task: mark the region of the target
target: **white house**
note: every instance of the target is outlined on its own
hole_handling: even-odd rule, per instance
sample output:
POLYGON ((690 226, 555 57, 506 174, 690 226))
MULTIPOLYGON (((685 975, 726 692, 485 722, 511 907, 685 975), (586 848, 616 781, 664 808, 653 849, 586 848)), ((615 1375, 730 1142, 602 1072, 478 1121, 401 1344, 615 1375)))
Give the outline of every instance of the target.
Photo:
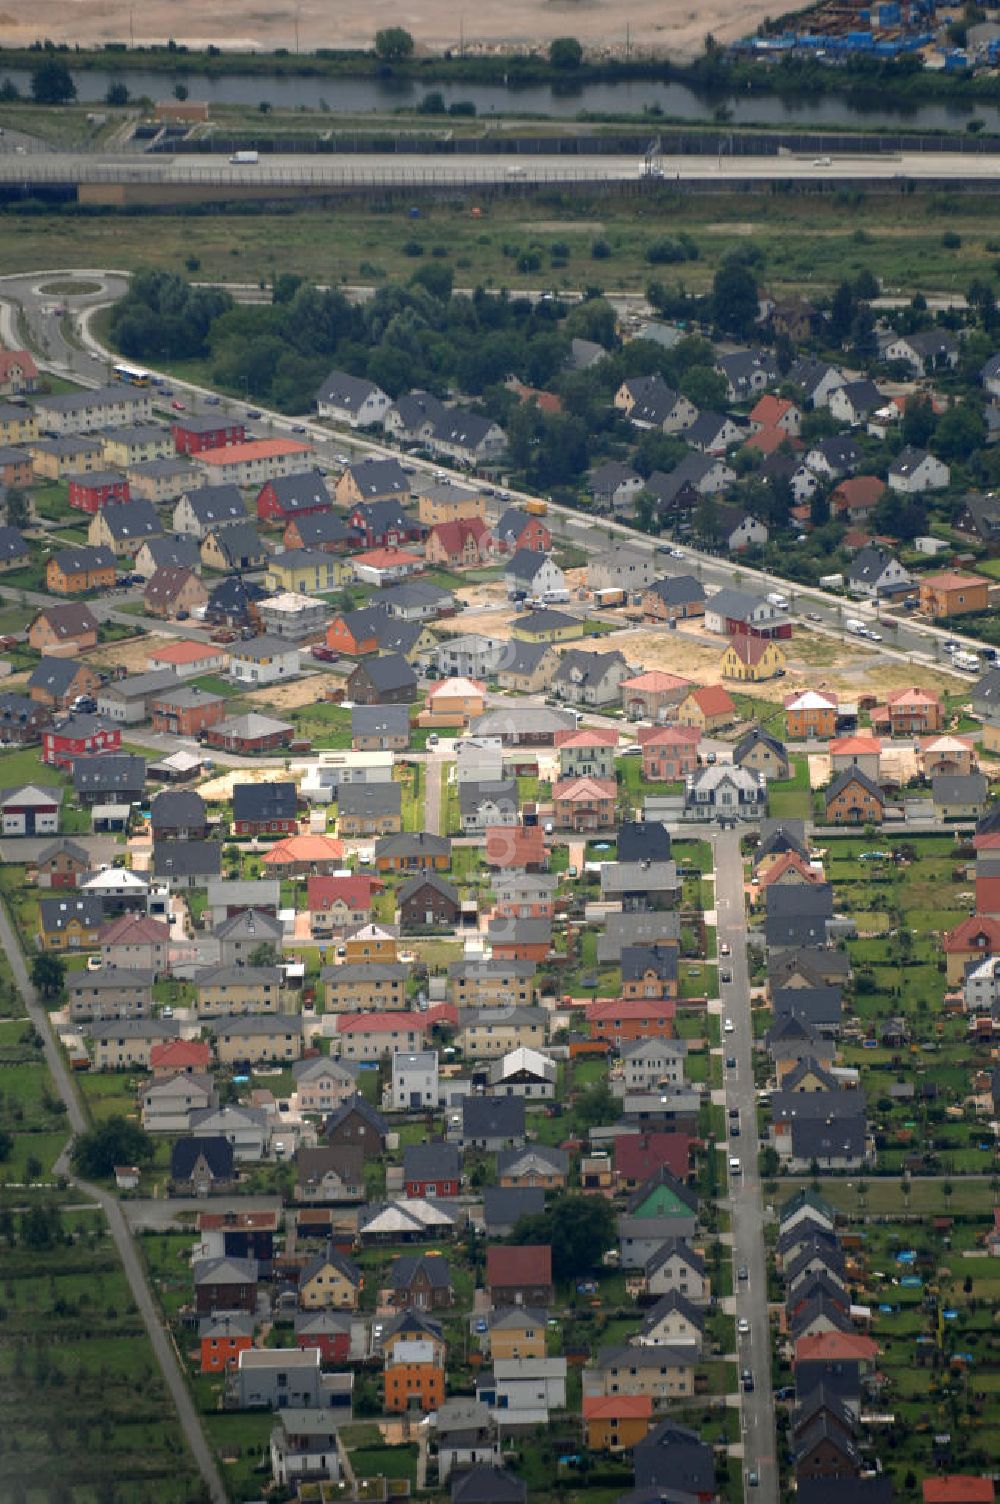
POLYGON ((533 598, 542 599, 553 593, 561 594, 567 591, 566 579, 564 573, 549 555, 529 549, 519 549, 506 564, 504 576, 505 587, 509 598, 525 593, 533 598))
POLYGON ((438 1054, 436 1050, 393 1053, 392 1061, 391 1105, 393 1109, 403 1111, 436 1108, 439 1100, 439 1077, 438 1054))
POLYGON ((966 974, 963 989, 966 1012, 971 1014, 990 1013, 1000 1000, 1000 957, 989 956, 970 969, 966 974))
POLYGON ((478 1397, 492 1396, 494 1406, 500 1410, 507 1423, 516 1423, 516 1415, 566 1408, 567 1361, 564 1357, 494 1359, 492 1381, 487 1375, 477 1387, 478 1397))
POLYGON ((391 404, 389 396, 373 382, 338 371, 332 371, 317 394, 317 410, 320 416, 328 418, 337 423, 355 428, 381 425, 391 404))
POLYGON ((226 1107, 193 1112, 190 1119, 190 1131, 199 1136, 221 1137, 231 1144, 236 1160, 249 1162, 262 1159, 270 1139, 270 1131, 264 1110, 237 1106, 226 1107))
POLYGON ((239 682, 257 687, 295 677, 300 673, 300 655, 298 646, 277 637, 261 636, 248 641, 235 644, 230 648, 229 676, 239 682))
POLYGON ((958 365, 960 350, 959 341, 953 332, 943 329, 933 329, 912 334, 898 336, 885 345, 884 358, 888 361, 898 361, 909 365, 915 375, 920 376, 931 370, 944 368, 953 369, 958 365))
POLYGON ((729 552, 741 552, 752 546, 761 546, 767 543, 769 535, 766 525, 749 513, 744 513, 725 536, 725 542, 729 552))
POLYGON ((888 594, 894 594, 908 589, 913 583, 912 577, 895 557, 877 545, 868 545, 856 554, 849 567, 847 577, 847 587, 850 594, 861 598, 876 599, 888 594))
POLYGON ((829 402, 830 415, 839 421, 856 426, 865 422, 871 414, 883 406, 886 400, 873 381, 866 380, 857 380, 839 387, 831 394, 829 402))
POLYGON ((686 1056, 686 1042, 678 1039, 637 1039, 621 1046, 623 1091, 638 1092, 653 1090, 665 1082, 676 1086, 684 1082, 684 1067, 686 1056))
POLYGON ((917 494, 946 488, 950 481, 950 469, 946 464, 924 450, 909 445, 901 451, 888 470, 887 481, 889 488, 898 493, 907 494, 917 494))

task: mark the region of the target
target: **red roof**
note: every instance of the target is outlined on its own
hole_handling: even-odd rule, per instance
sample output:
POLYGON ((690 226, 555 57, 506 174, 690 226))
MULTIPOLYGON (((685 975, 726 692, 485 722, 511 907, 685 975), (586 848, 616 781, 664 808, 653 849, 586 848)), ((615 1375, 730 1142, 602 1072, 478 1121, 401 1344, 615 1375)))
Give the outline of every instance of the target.
POLYGON ((637 727, 637 740, 640 746, 652 745, 657 747, 682 745, 693 746, 700 740, 699 728, 677 725, 637 727))
POLYGON ((770 644, 767 639, 748 636, 730 638, 729 646, 744 663, 752 666, 762 661, 770 644))
POLYGON ((686 1134, 654 1131, 646 1133, 629 1133, 616 1136, 614 1140, 614 1158, 616 1173, 624 1179, 642 1182, 653 1176, 662 1168, 666 1168, 679 1180, 685 1181, 690 1171, 691 1147, 694 1141, 686 1134))
POLYGON ((614 728, 582 728, 571 730, 558 730, 554 736, 554 746, 558 749, 563 747, 580 748, 604 746, 617 747, 620 733, 614 728))
POLYGON ((393 547, 380 547, 360 554, 352 555, 351 564, 380 569, 385 569, 400 565, 411 566, 423 564, 422 558, 410 552, 393 547))
POLYGON ((172 664, 189 664, 205 659, 223 656, 223 649, 212 643, 201 643, 185 640, 161 644, 150 652, 149 659, 172 664))
POLYGON ((884 482, 876 476, 863 475, 846 478, 837 485, 831 494, 831 501, 835 502, 840 501, 848 511, 857 510, 870 510, 878 503, 886 489, 884 482))
POLYGON ((617 785, 614 777, 593 777, 584 775, 577 777, 570 777, 558 780, 554 785, 552 791, 553 802, 557 804, 564 801, 575 802, 586 802, 596 800, 615 800, 617 792, 617 785))
POLYGON ((202 1212, 198 1214, 198 1231, 228 1228, 276 1230, 280 1213, 276 1210, 247 1210, 249 1211, 202 1212))
POLYGON ((588 1022, 611 1020, 623 1021, 628 1020, 643 1020, 649 1018, 673 1017, 676 1007, 675 1001, 668 999, 601 999, 589 1005, 585 1011, 588 1022))
POLYGON ((784 444, 794 449, 801 449, 803 446, 800 440, 781 429, 771 425, 767 425, 748 437, 743 446, 744 449, 755 449, 760 453, 767 455, 774 453, 784 444))
POLYGON ((343 877, 331 876, 311 876, 307 883, 307 908, 311 911, 326 911, 339 899, 352 908, 369 908, 374 894, 384 891, 384 883, 379 879, 364 875, 343 877))
POLYGON ((582 1411, 584 1420, 617 1419, 623 1418, 652 1419, 652 1396, 646 1395, 583 1396, 582 1411))
POLYGON ((824 881, 823 874, 811 865, 796 851, 786 851, 760 875, 758 880, 759 886, 765 888, 770 887, 790 870, 798 871, 807 883, 820 883, 824 881))
POLYGON ((486 1282, 488 1286, 547 1285, 552 1284, 552 1251, 549 1245, 505 1246, 490 1246, 487 1251, 486 1282))
POLYGON ((991 1479, 975 1475, 949 1475, 944 1477, 924 1479, 922 1484, 924 1504, 994 1504, 994 1486, 991 1479))
POLYGON ((150 1062, 152 1070, 169 1069, 203 1071, 208 1069, 211 1061, 211 1050, 209 1044, 199 1041, 189 1041, 177 1039, 151 1045, 150 1062))
POLYGON ((206 450, 199 453, 198 458, 199 462, 215 467, 221 467, 230 464, 294 454, 310 452, 313 446, 303 442, 284 438, 272 438, 251 440, 215 450, 206 450))
POLYGON ((690 681, 662 670, 649 670, 622 681, 621 689, 650 693, 662 693, 689 687, 690 681))
POLYGON ((337 1015, 338 1032, 342 1034, 361 1033, 389 1033, 402 1030, 425 1032, 427 1027, 426 1015, 399 1010, 383 1012, 369 1012, 337 1015))
POLYGON ((881 740, 876 737, 861 735, 855 735, 831 739, 828 745, 828 749, 831 755, 880 755, 882 746, 881 740))
POLYGON ((835 1331, 827 1331, 799 1338, 795 1347, 795 1363, 811 1361, 874 1361, 880 1349, 874 1339, 860 1334, 835 1331))
POLYGON ((980 951, 985 956, 997 953, 1000 949, 1000 920, 986 916, 970 916, 944 935, 942 939, 942 948, 945 953, 972 951, 980 951), (981 935, 986 943, 980 945, 976 942, 981 935))
POLYGON ((6 379, 14 367, 19 367, 28 378, 35 378, 38 374, 37 367, 30 353, 24 350, 7 351, 3 349, 0 353, 0 379, 6 379))
POLYGON ((518 825, 507 827, 488 827, 483 838, 487 864, 503 868, 522 867, 541 863, 545 857, 544 831, 541 825, 529 826, 518 825))
POLYGON ((937 696, 917 686, 907 688, 889 692, 886 697, 886 703, 889 708, 919 708, 931 706, 940 706, 941 702, 937 696))
POLYGON ((98 940, 101 945, 106 945, 126 942, 133 943, 166 943, 169 939, 169 927, 166 922, 143 915, 124 914, 102 925, 98 933, 98 940))
POLYGON ((459 1021, 459 1011, 453 1003, 431 1004, 423 1015, 429 1027, 433 1027, 439 1024, 446 1025, 457 1028, 459 1021))
POLYGON ((765 428, 774 426, 794 408, 794 404, 790 400, 778 397, 770 394, 766 394, 760 398, 749 414, 750 421, 761 424, 765 428))
POLYGON ((344 853, 343 843, 329 836, 319 834, 290 836, 276 843, 263 855, 263 865, 268 866, 279 866, 291 863, 315 861, 342 860, 344 853))
POLYGON ((699 707, 704 715, 711 717, 717 715, 730 715, 735 713, 735 705, 729 693, 720 685, 710 685, 694 689, 688 698, 692 699, 699 707))
POLYGON ((475 517, 461 518, 436 524, 430 530, 430 535, 436 537, 449 555, 461 553, 467 539, 471 536, 479 546, 484 537, 489 535, 489 530, 483 518, 475 517))

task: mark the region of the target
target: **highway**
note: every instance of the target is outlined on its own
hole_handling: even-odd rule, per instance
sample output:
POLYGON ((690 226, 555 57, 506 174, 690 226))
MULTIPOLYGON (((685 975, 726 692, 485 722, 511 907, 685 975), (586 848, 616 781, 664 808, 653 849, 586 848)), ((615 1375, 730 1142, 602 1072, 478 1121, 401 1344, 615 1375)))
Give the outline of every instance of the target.
POLYGON ((938 152, 865 153, 862 149, 824 156, 782 154, 753 156, 691 155, 658 158, 652 172, 639 154, 467 153, 360 153, 317 155, 266 154, 255 163, 235 163, 220 155, 138 155, 122 152, 0 150, 0 183, 37 184, 101 184, 256 188, 260 187, 347 188, 587 184, 625 183, 649 176, 667 182, 737 181, 742 182, 876 181, 911 180, 990 183, 1000 178, 1000 156, 993 154, 938 152))
POLYGON ((778 1504, 779 1492, 767 1296, 767 1270, 764 1240, 753 1063, 753 1035, 746 947, 747 939, 739 829, 718 831, 713 840, 715 872, 717 935, 723 1020, 731 1020, 733 1032, 722 1032, 723 1060, 734 1059, 735 1066, 723 1068, 728 1134, 738 1121, 739 1137, 727 1139, 722 1147, 728 1158, 739 1160, 739 1172, 729 1173, 729 1208, 731 1212, 734 1303, 737 1319, 749 1322, 749 1332, 736 1337, 740 1372, 751 1371, 753 1390, 741 1389, 741 1434, 745 1480, 756 1474, 758 1504, 778 1504), (747 1279, 737 1277, 741 1267, 747 1271, 747 1279), (733 979, 728 983, 721 980, 724 973, 733 979), (722 946, 728 946, 731 954, 724 956, 722 946))

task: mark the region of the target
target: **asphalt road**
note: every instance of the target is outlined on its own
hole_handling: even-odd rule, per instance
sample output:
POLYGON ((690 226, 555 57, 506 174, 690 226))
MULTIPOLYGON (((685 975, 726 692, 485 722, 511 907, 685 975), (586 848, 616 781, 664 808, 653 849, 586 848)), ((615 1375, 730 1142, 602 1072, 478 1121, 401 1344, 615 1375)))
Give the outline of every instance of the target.
MULTIPOLYGON (((74 1186, 103 1209, 128 1281, 132 1296, 145 1324, 152 1348, 177 1412, 179 1421, 197 1468, 215 1504, 224 1504, 227 1497, 212 1451, 208 1444, 172 1344, 147 1281, 146 1275, 117 1197, 92 1184, 68 1175, 70 1139, 55 1166, 56 1174, 66 1174, 74 1186)), ((28 975, 23 954, 4 907, 0 903, 0 943, 6 953, 30 1020, 42 1038, 46 1061, 60 1097, 66 1107, 67 1121, 74 1137, 87 1131, 88 1125, 69 1072, 52 1031, 47 1011, 42 1007, 28 975)))
POLYGON ((720 951, 720 990, 724 1019, 732 1020, 733 1032, 722 1034, 723 1059, 735 1058, 735 1069, 723 1068, 728 1135, 734 1119, 729 1115, 734 1108, 739 1114, 739 1137, 727 1140, 727 1159, 738 1158, 741 1172, 729 1175, 729 1201, 732 1217, 732 1252, 736 1317, 749 1321, 750 1333, 736 1336, 740 1371, 749 1368, 753 1377, 753 1391, 741 1390, 741 1435, 743 1440, 745 1480, 752 1472, 760 1479, 757 1488, 746 1496, 751 1502, 755 1494, 760 1504, 777 1504, 779 1493, 770 1356, 771 1349, 767 1302, 767 1272, 763 1233, 762 1194, 758 1168, 758 1145, 752 1051, 753 1040, 746 947, 747 937, 739 830, 719 831, 714 840, 717 934, 720 951), (732 983, 721 983, 721 971, 730 971, 732 983), (740 1282, 736 1271, 744 1266, 749 1278, 740 1282), (731 956, 722 957, 722 945, 729 945, 731 956))
MULTIPOLYGON (((94 183, 231 186, 369 187, 373 186, 567 184, 635 181, 647 175, 647 164, 639 154, 556 155, 552 154, 413 154, 355 153, 329 156, 266 154, 255 163, 235 164, 223 156, 143 156, 122 152, 21 152, 0 150, 0 182, 33 183, 94 183)), ((932 180, 992 182, 1000 172, 1000 159, 994 154, 920 152, 867 154, 860 150, 816 157, 810 155, 665 157, 657 163, 656 176, 670 182, 717 180, 760 181, 932 180)))

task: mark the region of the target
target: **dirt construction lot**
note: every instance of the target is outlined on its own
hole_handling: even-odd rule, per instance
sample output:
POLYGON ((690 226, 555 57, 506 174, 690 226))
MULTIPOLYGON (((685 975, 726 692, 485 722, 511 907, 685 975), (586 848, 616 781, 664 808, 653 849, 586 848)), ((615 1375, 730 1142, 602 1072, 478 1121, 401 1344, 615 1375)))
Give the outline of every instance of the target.
MULTIPOLYGON (((196 51, 212 45, 226 51, 272 50, 281 46, 307 52, 318 48, 369 49, 378 29, 401 25, 413 35, 419 51, 436 52, 463 44, 467 53, 539 49, 555 37, 576 36, 592 54, 624 55, 627 40, 632 57, 643 52, 686 59, 701 53, 708 30, 720 41, 731 41, 754 30, 771 11, 761 0, 720 0, 708 10, 685 0, 634 0, 625 10, 601 0, 509 0, 506 5, 465 12, 444 0, 379 0, 359 10, 339 6, 335 11, 323 0, 281 0, 267 7, 254 0, 218 0, 209 8, 187 0, 154 0, 133 9, 111 0, 36 0, 30 7, 23 0, 3 8, 0 40, 5 47, 21 47, 43 39, 85 47, 120 41, 164 45, 171 39, 196 51)), ((336 80, 330 80, 331 108, 336 109, 336 80)), ((192 83, 192 97, 199 97, 196 78, 192 83)), ((169 80, 165 79, 163 97, 170 94, 169 80)))

